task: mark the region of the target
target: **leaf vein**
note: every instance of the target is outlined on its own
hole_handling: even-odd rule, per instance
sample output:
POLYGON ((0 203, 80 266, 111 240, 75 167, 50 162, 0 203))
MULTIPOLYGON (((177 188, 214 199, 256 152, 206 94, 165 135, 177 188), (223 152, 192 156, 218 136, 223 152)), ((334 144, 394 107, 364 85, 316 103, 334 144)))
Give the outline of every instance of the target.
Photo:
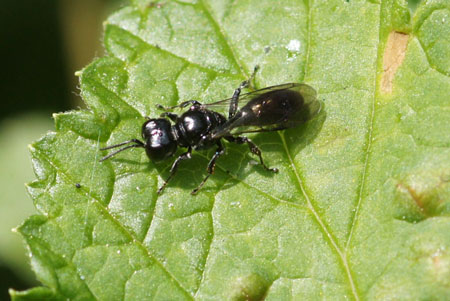
POLYGON ((297 184, 304 197, 307 202, 309 209, 312 213, 321 230, 331 246, 335 250, 341 261, 347 275, 352 292, 352 293, 356 300, 360 300, 356 290, 353 278, 345 255, 339 247, 336 242, 336 238, 334 237, 320 217, 317 211, 308 194, 306 189, 303 184, 304 180, 301 177, 298 170, 299 170, 291 156, 283 134, 280 132, 280 138, 282 139, 285 151, 289 160, 291 166, 294 172, 295 177, 297 180, 297 184))
POLYGON ((416 38, 419 43, 420 47, 421 47, 424 54, 426 58, 429 68, 437 72, 446 77, 449 77, 450 75, 450 74, 448 74, 443 71, 439 70, 436 66, 431 63, 431 60, 429 56, 429 52, 425 50, 427 49, 426 48, 423 44, 423 43, 420 38, 416 38))
MULTIPOLYGON (((376 100, 376 95, 378 87, 377 80, 378 67, 376 67, 376 70, 374 78, 374 85, 372 101, 370 108, 371 111, 368 123, 368 131, 365 145, 366 145, 364 160, 363 165, 363 169, 360 180, 360 188, 358 192, 356 207, 353 214, 351 218, 351 222, 350 231, 346 244, 345 249, 345 257, 347 260, 348 254, 347 252, 351 243, 357 222, 358 222, 363 195, 366 186, 366 182, 368 166, 371 151, 374 121, 376 100)), ((381 3, 379 6, 378 42, 377 51, 377 55, 375 59, 375 66, 381 65, 377 63, 383 57, 379 54, 382 51, 380 47, 381 43, 381 30, 382 16, 381 3)))
MULTIPOLYGON (((63 256, 59 256, 59 260, 63 260, 66 264, 69 267, 73 270, 76 275, 78 275, 79 279, 83 279, 77 270, 76 266, 73 261, 69 261, 69 259, 63 256)), ((44 241, 41 239, 34 237, 33 239, 37 241, 44 247, 50 251, 48 252, 56 253, 55 256, 58 256, 58 254, 52 250, 48 244, 44 241)), ((84 285, 87 289, 88 291, 93 297, 98 299, 93 292, 86 281, 82 281, 84 285)), ((65 233, 62 229, 59 224, 55 223, 59 230, 60 229, 63 236, 66 237, 65 233)), ((58 292, 63 295, 64 295, 64 291, 60 290, 58 292)), ((50 221, 53 219, 49 217, 48 216, 47 220, 50 221)), ((69 295, 65 297, 69 298, 69 295)), ((66 241, 70 241, 69 239, 66 241)), ((70 258, 71 259, 74 257, 70 258)))
MULTIPOLYGON (((284 137, 284 133, 279 133, 279 135, 290 164, 294 172, 295 177, 297 180, 297 184, 305 198, 307 202, 308 206, 319 226, 319 227, 324 234, 330 244, 335 250, 340 258, 348 278, 352 293, 356 300, 359 300, 359 296, 358 296, 352 275, 345 255, 339 247, 336 242, 336 238, 334 238, 332 234, 327 227, 320 217, 305 188, 298 169, 290 154, 289 149, 287 145, 284 137)), ((310 57, 311 26, 312 20, 312 0, 306 1, 307 5, 307 28, 308 32, 307 43, 307 49, 305 61, 305 67, 303 76, 303 80, 306 78, 307 74, 310 57)))
MULTIPOLYGON (((130 232, 113 216, 110 213, 104 205, 93 195, 86 191, 86 196, 92 199, 97 209, 102 212, 105 217, 110 219, 129 239, 147 254, 149 258, 153 260, 174 282, 180 289, 181 291, 191 299, 193 299, 193 297, 185 287, 181 283, 157 258, 151 254, 147 248, 130 232)), ((67 181, 75 185, 76 181, 75 181, 67 174, 50 160, 43 152, 39 152, 41 158, 45 160, 60 174, 65 177, 67 181)))
POLYGON ((163 53, 171 56, 199 69, 203 71, 208 71, 217 73, 218 71, 201 65, 197 63, 193 62, 170 51, 163 48, 159 44, 158 46, 154 45, 151 44, 144 40, 139 36, 130 31, 119 26, 114 24, 108 24, 107 26, 113 27, 119 31, 120 31, 131 36, 147 46, 148 47, 159 51, 163 53))
POLYGON ((213 17, 212 14, 205 4, 204 1, 200 0, 198 3, 199 7, 201 8, 208 19, 214 28, 217 34, 224 44, 225 51, 229 53, 234 63, 238 68, 239 69, 241 74, 245 75, 245 77, 248 77, 248 72, 244 71, 243 64, 240 63, 229 42, 221 28, 218 23, 213 17))

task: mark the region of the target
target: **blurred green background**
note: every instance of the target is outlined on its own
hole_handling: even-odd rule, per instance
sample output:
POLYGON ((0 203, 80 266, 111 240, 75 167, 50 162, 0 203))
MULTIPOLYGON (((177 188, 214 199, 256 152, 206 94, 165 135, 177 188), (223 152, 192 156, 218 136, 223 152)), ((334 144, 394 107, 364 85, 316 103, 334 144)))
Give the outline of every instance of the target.
MULTIPOLYGON (((126 0, 78 0, 74 1, 64 0, 2 0, 0 12, 0 55, 3 67, 0 73, 0 92, 2 97, 0 115, 0 300, 9 300, 8 288, 23 290, 39 284, 30 269, 22 239, 10 230, 17 226, 28 216, 36 212, 32 202, 25 190, 24 183, 32 181, 34 177, 28 152, 27 145, 53 129, 52 113, 82 107, 82 102, 78 94, 78 79, 74 76, 74 72, 81 69, 95 58, 103 55, 103 49, 101 45, 102 23, 110 12, 125 4, 126 0)), ((413 11, 420 0, 409 0, 409 5, 413 11)))
POLYGON ((1 108, 0 115, 0 300, 9 300, 8 288, 23 290, 39 284, 30 268, 22 239, 17 233, 13 233, 11 229, 17 227, 27 216, 36 213, 31 199, 27 194, 24 183, 32 181, 35 177, 32 170, 27 145, 53 129, 52 113, 78 108, 84 106, 78 94, 78 79, 74 76, 74 72, 81 69, 95 58, 103 55, 102 39, 102 23, 110 12, 119 8, 126 1, 118 0, 78 0, 74 1, 64 0, 2 0, 0 11, 0 55, 3 59, 0 77, 1 108))

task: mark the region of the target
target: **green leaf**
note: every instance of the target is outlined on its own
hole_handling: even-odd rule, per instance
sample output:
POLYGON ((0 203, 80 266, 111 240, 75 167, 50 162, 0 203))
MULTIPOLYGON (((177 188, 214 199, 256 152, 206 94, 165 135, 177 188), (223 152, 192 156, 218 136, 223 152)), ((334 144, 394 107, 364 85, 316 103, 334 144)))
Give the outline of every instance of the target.
POLYGON ((33 268, 46 289, 28 294, 50 294, 56 298, 113 300, 184 299, 282 300, 287 299, 411 299, 450 299, 450 108, 448 98, 450 94, 450 6, 447 0, 423 1, 412 18, 404 1, 276 1, 166 1, 159 4, 136 0, 109 18, 105 25, 106 56, 97 60, 80 72, 82 95, 90 110, 56 115, 57 131, 34 143, 31 151, 37 179, 27 187, 41 215, 29 218, 20 228, 29 248, 33 268), (156 190, 167 176, 171 162, 151 163, 142 149, 132 149, 100 164, 101 147, 138 137, 145 116, 158 116, 155 104, 172 105, 191 98, 209 102, 230 96, 239 83, 248 77, 256 64, 262 66, 256 77, 256 88, 288 82, 305 82, 316 88, 325 106, 322 114, 304 126, 277 133, 256 134, 251 138, 262 148, 265 162, 280 169, 280 174, 272 175, 257 165, 245 146, 227 145, 227 155, 220 158, 215 174, 196 197, 189 194, 205 175, 204 169, 212 152, 199 152, 181 166, 180 170, 163 195, 157 197, 156 190))

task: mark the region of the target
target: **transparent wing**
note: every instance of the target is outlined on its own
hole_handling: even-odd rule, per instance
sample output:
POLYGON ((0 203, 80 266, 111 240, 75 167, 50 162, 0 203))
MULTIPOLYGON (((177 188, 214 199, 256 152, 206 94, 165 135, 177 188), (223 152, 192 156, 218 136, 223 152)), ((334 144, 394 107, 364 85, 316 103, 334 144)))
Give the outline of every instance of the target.
MULTIPOLYGON (((238 107, 242 107, 246 105, 249 101, 265 93, 275 91, 289 89, 301 86, 307 86, 315 96, 315 92, 313 88, 305 84, 293 83, 288 83, 286 84, 282 84, 268 87, 260 89, 246 93, 240 94, 238 102, 238 107)), ((206 104, 201 104, 205 107, 213 110, 219 108, 227 108, 228 110, 232 97, 214 102, 206 104)), ((306 87, 305 90, 306 92, 306 87)))
MULTIPOLYGON (((316 98, 317 93, 313 88, 306 84, 294 83, 289 83, 265 88, 242 95, 239 99, 239 108, 235 118, 230 119, 222 126, 218 128, 211 134, 212 138, 217 138, 229 135, 238 135, 246 133, 254 133, 261 132, 276 131, 297 126, 311 119, 319 113, 321 108, 321 102, 316 98), (281 112, 275 110, 271 111, 273 116, 279 116, 279 118, 272 119, 265 116, 266 120, 270 120, 270 123, 261 124, 257 119, 253 120, 245 120, 245 118, 239 117, 239 113, 249 101, 254 99, 259 96, 269 92, 278 91, 282 90, 292 90, 297 92, 302 96, 303 100, 301 107, 292 111, 281 112)), ((208 107, 229 105, 230 98, 206 105, 208 107)))
POLYGON ((300 94, 304 97, 305 103, 305 104, 309 105, 316 104, 320 104, 317 99, 317 93, 315 90, 315 89, 308 85, 304 84, 296 84, 295 89, 300 92, 300 94))

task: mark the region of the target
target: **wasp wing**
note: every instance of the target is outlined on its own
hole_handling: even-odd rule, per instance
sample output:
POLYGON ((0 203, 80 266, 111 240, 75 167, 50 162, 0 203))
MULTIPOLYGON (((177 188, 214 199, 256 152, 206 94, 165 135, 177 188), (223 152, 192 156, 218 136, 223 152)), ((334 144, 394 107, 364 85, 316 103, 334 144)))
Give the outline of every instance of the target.
MULTIPOLYGON (((246 93, 240 94, 238 101, 238 106, 241 107, 245 106, 249 101, 260 95, 273 91, 289 89, 294 87, 298 85, 303 85, 305 84, 291 83, 286 83, 288 84, 283 84, 271 86, 253 91, 246 93)), ((228 109, 232 99, 231 97, 224 99, 212 103, 202 104, 205 108, 216 110, 218 108, 224 108, 228 109)), ((308 86, 310 88, 315 92, 312 88, 308 86)))
MULTIPOLYGON (((297 83, 289 83, 265 88, 252 92, 244 94, 243 103, 239 97, 239 109, 235 116, 219 127, 211 133, 211 138, 218 138, 230 135, 237 135, 245 133, 276 131, 297 126, 306 122, 311 119, 319 113, 321 108, 321 102, 317 99, 315 90, 308 85, 297 83)), ((212 106, 222 105, 225 103, 229 103, 229 99, 210 104, 212 106)))

